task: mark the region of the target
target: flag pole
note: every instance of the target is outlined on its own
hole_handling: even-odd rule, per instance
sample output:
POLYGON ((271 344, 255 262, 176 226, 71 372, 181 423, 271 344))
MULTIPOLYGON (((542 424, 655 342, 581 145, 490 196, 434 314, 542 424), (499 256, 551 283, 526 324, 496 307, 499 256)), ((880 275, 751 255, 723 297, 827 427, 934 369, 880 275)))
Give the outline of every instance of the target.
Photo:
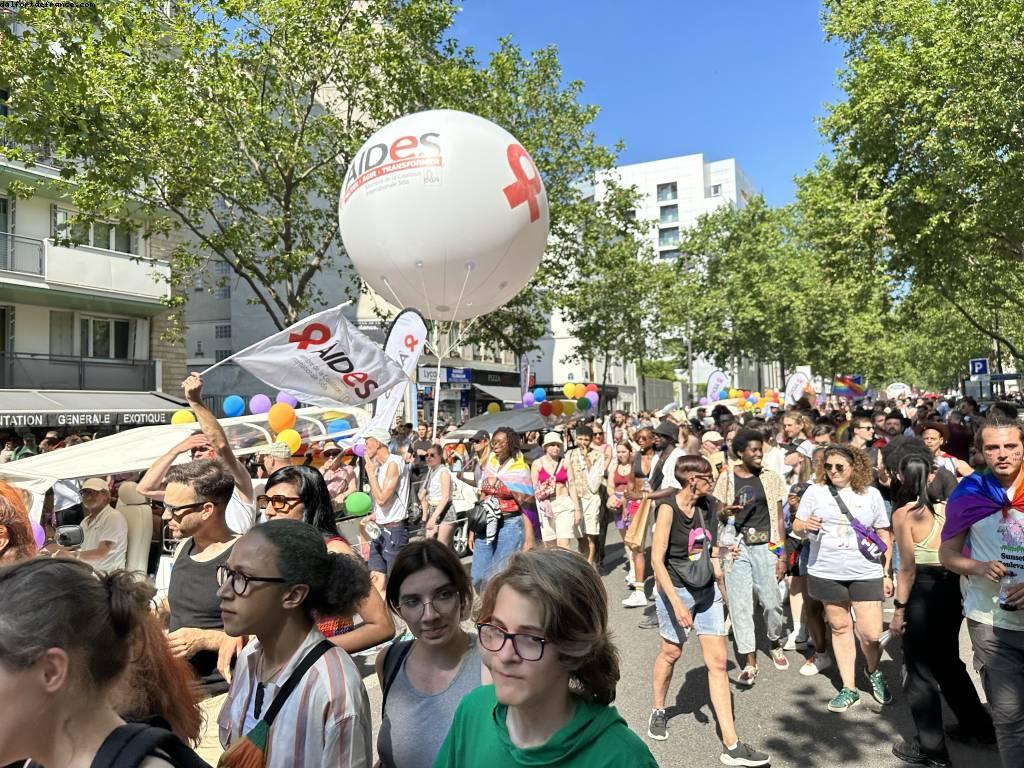
MULTIPOLYGON (((260 340, 248 346, 243 349, 233 353, 204 370, 199 374, 201 377, 220 366, 230 361, 237 356, 242 354, 256 347, 267 339, 260 339, 260 340)), ((335 307, 328 308, 295 323, 282 330, 286 331, 316 318, 323 314, 341 309, 352 304, 351 299, 335 307)))
POLYGON ((437 360, 437 364, 434 385, 433 419, 432 426, 432 439, 437 440, 437 427, 439 412, 440 388, 440 373, 442 365, 442 354, 438 346, 438 323, 434 322, 432 329, 432 344, 437 360))

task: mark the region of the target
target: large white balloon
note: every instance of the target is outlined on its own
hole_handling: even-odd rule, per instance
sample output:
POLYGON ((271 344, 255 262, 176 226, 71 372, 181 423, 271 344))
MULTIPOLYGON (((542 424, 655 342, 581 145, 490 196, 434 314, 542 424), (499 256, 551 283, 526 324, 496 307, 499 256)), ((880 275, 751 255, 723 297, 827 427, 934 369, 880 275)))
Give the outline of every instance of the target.
POLYGON ((386 300, 419 309, 432 320, 464 320, 492 311, 512 299, 528 282, 541 261, 549 230, 549 206, 544 186, 532 158, 511 134, 486 119, 459 111, 437 110, 406 115, 379 130, 363 145, 346 174, 339 202, 340 230, 346 250, 363 279, 386 300))

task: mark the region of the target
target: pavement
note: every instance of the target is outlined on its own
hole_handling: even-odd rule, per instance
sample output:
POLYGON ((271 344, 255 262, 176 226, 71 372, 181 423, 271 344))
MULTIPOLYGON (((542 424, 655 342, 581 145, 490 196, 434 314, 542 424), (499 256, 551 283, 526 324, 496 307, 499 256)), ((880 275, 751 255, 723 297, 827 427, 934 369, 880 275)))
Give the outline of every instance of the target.
MULTIPOLYGON (((812 678, 799 675, 804 654, 789 651, 790 669, 782 673, 774 668, 768 655, 766 639, 759 653, 760 672, 756 683, 750 690, 733 685, 734 712, 740 738, 755 748, 771 753, 774 768, 861 766, 865 768, 896 768, 907 766, 890 754, 893 743, 913 737, 914 729, 901 687, 901 656, 897 640, 888 646, 881 665, 896 700, 885 708, 873 701, 862 665, 858 674, 861 704, 845 714, 827 712, 826 703, 840 688, 836 666, 812 678)), ((637 628, 645 609, 623 609, 620 601, 626 596, 623 548, 615 528, 609 529, 603 581, 609 594, 610 622, 621 657, 621 678, 615 705, 630 727, 642 736, 662 768, 718 766, 721 747, 707 690, 707 677, 695 635, 688 641, 676 667, 667 702, 668 741, 656 742, 646 736, 651 703, 651 670, 660 645, 657 630, 637 628)), ((949 742, 954 768, 1002 768, 996 749, 949 742)), ((357 657, 369 694, 376 732, 379 725, 381 691, 373 671, 373 654, 357 657)), ((965 626, 961 635, 961 655, 973 671, 971 646, 965 626)), ((734 681, 739 673, 734 647, 730 648, 729 675, 734 681)), ((972 670, 976 685, 981 684, 972 670)))

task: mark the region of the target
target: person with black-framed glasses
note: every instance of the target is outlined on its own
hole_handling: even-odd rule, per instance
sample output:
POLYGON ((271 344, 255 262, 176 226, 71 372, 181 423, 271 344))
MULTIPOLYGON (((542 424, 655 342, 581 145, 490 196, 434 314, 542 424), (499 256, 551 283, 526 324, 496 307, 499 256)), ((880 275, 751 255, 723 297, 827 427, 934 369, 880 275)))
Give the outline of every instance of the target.
POLYGON ((608 629, 607 595, 597 571, 580 555, 563 548, 530 550, 513 554, 506 567, 488 579, 477 618, 479 652, 493 679, 493 685, 483 685, 462 698, 451 727, 434 764, 435 768, 454 768, 485 765, 495 768, 524 765, 528 761, 570 768, 607 764, 646 768, 658 765, 649 750, 612 705, 620 675, 619 656, 608 629))

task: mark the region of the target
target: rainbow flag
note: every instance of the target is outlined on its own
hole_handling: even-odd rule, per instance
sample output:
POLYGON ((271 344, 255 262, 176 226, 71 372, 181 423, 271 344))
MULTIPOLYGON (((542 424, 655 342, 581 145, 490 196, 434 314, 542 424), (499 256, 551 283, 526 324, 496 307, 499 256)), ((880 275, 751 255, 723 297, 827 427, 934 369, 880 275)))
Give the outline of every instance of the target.
POLYGON ((835 396, 851 399, 858 399, 864 397, 866 391, 863 382, 863 375, 845 375, 843 376, 836 376, 832 384, 831 394, 835 396))

